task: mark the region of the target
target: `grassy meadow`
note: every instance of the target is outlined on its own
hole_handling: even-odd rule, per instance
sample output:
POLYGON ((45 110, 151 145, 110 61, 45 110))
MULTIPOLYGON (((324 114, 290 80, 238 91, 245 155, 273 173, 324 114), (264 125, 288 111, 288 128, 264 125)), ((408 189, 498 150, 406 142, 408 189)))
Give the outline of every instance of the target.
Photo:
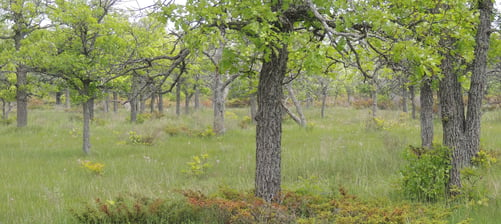
MULTIPOLYGON (((210 194, 217 191, 221 185, 240 190, 251 190, 254 185, 255 130, 252 125, 244 128, 239 125, 248 113, 247 109, 228 109, 226 116, 227 133, 223 136, 213 137, 200 137, 183 134, 171 136, 166 130, 204 130, 211 125, 212 112, 208 109, 177 117, 169 110, 163 118, 147 120, 143 123, 134 125, 127 122, 127 114, 124 110, 116 114, 97 112, 91 131, 91 155, 85 156, 81 149, 81 115, 78 108, 71 112, 58 109, 33 109, 29 113, 29 127, 18 129, 14 124, 0 125, 0 223, 76 223, 69 211, 83 207, 97 198, 110 199, 123 192, 140 193, 147 196, 177 199, 183 197, 175 191, 181 189, 194 189, 210 194), (195 177, 185 173, 192 156, 208 153, 210 166, 202 177, 195 177), (78 160, 88 160, 104 164, 104 174, 96 175, 81 167, 78 160), (131 131, 142 136, 150 136, 154 139, 152 145, 130 144, 131 131)), ((373 127, 368 110, 358 110, 341 107, 332 107, 327 110, 325 119, 320 118, 320 109, 306 109, 309 127, 301 128, 289 119, 284 120, 282 161, 283 189, 315 188, 319 191, 334 191, 341 186, 347 189, 349 193, 365 200, 383 200, 389 203, 397 203, 405 200, 397 192, 399 169, 405 164, 401 154, 407 145, 420 145, 419 121, 397 111, 379 111, 383 126, 373 127)), ((489 190, 489 205, 453 205, 449 223, 456 223, 470 218, 471 223, 498 223, 501 218, 501 166, 498 162, 481 182, 489 190)), ((482 142, 483 148, 501 153, 501 111, 491 111, 484 115, 482 142)), ((436 140, 440 140, 440 129, 437 122, 436 140)))

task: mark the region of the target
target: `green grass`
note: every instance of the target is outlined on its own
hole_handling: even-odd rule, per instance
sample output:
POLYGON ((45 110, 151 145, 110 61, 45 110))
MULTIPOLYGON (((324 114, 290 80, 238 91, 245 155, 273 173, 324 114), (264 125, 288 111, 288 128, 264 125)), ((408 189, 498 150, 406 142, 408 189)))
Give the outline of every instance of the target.
MULTIPOLYGON (((254 184, 255 152, 255 132, 253 126, 243 130, 237 125, 247 113, 246 109, 231 109, 226 119, 227 132, 224 136, 204 138, 184 135, 170 136, 164 130, 168 127, 178 127, 182 126, 201 131, 211 125, 211 110, 204 110, 179 118, 170 115, 135 125, 126 122, 126 114, 97 114, 101 121, 93 125, 91 134, 92 152, 91 156, 84 156, 81 149, 81 126, 79 113, 48 110, 30 110, 29 128, 17 129, 13 124, 0 127, 0 223, 75 223, 68 210, 81 208, 96 198, 111 199, 124 192, 139 193, 150 197, 181 198, 176 189, 195 189, 209 194, 215 192, 222 185, 241 190, 253 189, 254 184), (192 177, 183 172, 192 156, 207 152, 212 166, 202 178, 192 177), (99 177, 80 167, 78 159, 105 163, 105 173, 99 177), (153 146, 126 144, 130 130, 144 136, 156 136, 153 146)), ((395 111, 380 111, 384 123, 383 128, 371 127, 369 122, 370 118, 368 111, 329 107, 327 118, 321 119, 317 109, 307 110, 309 127, 304 130, 288 119, 283 124, 283 188, 298 189, 308 180, 321 191, 333 191, 343 185, 350 193, 367 200, 382 199, 397 203, 403 200, 396 192, 395 186, 399 176, 398 171, 403 164, 402 151, 406 146, 419 144, 419 122, 395 111)), ((501 217, 501 166, 499 162, 481 182, 489 189, 490 206, 478 206, 456 205, 451 216, 451 224, 472 217, 472 223, 496 223, 501 217)), ((483 147, 501 153, 501 111, 485 113, 483 125, 482 142, 483 147)), ((440 137, 440 132, 437 124, 437 141, 440 137)))

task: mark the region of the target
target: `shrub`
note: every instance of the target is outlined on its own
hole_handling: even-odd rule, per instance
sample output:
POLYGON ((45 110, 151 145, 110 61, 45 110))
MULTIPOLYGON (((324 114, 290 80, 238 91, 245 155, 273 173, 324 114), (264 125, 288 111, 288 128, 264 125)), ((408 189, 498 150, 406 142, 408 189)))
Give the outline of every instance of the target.
POLYGON ((244 116, 240 122, 239 122, 238 126, 243 129, 245 129, 249 127, 252 123, 252 118, 249 116, 244 116))
POLYGON ((138 134, 134 131, 129 131, 128 136, 129 134, 128 138, 127 143, 132 144, 151 145, 153 144, 154 138, 153 136, 143 136, 138 134))
POLYGON ((70 212, 79 223, 94 224, 117 223, 134 223, 138 224, 155 223, 191 223, 198 220, 197 210, 192 208, 193 207, 183 201, 168 202, 165 200, 157 198, 155 199, 136 194, 123 194, 112 200, 104 200, 99 198, 95 199, 94 204, 89 204, 82 210, 71 209, 70 212))
POLYGON ((89 161, 90 160, 81 160, 79 159, 78 161, 82 168, 83 168, 89 171, 94 174, 99 175, 103 175, 104 173, 104 167, 105 165, 101 163, 89 161))
POLYGON ((169 126, 171 127, 166 127, 164 130, 168 135, 173 136, 182 135, 186 135, 190 136, 191 134, 191 132, 187 127, 183 126, 169 126))
POLYGON ((496 155, 489 151, 483 150, 481 149, 472 160, 472 164, 470 167, 466 167, 461 170, 461 176, 463 185, 461 189, 458 189, 461 193, 457 199, 463 199, 467 201, 472 205, 487 205, 489 200, 487 194, 488 196, 488 191, 485 186, 481 185, 481 181, 484 177, 493 164, 497 163, 496 155))
POLYGON ((216 134, 213 129, 213 128, 209 126, 210 127, 208 127, 202 131, 199 132, 198 136, 201 137, 211 137, 216 135, 216 134))
POLYGON ((196 155, 192 157, 191 161, 186 163, 188 165, 188 169, 181 171, 191 176, 199 177, 205 175, 207 170, 207 169, 211 167, 211 165, 208 160, 210 156, 206 153, 200 155, 196 155))
POLYGON ((408 163, 401 171, 401 189, 404 195, 410 199, 422 201, 435 201, 445 199, 446 193, 446 188, 449 178, 449 171, 451 167, 451 151, 448 147, 436 145, 431 150, 410 146, 405 151, 404 157, 408 163))

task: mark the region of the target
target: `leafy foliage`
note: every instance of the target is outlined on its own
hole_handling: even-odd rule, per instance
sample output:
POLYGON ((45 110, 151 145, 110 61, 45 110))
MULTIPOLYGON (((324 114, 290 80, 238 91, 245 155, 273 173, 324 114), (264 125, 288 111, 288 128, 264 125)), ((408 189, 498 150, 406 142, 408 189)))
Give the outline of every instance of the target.
POLYGON ((78 161, 82 168, 96 175, 100 175, 99 176, 104 174, 104 169, 105 165, 101 163, 97 162, 93 162, 88 160, 81 160, 79 159, 78 161))
POLYGON ((445 199, 447 194, 446 191, 446 186, 449 180, 449 173, 451 166, 451 151, 448 147, 436 145, 431 150, 410 146, 404 151, 404 157, 408 163, 401 171, 401 189, 403 194, 410 199, 422 201, 436 201, 445 199))
POLYGON ((206 174, 208 168, 212 166, 209 162, 209 155, 206 153, 200 155, 196 155, 191 158, 191 161, 186 163, 188 165, 188 169, 183 170, 183 173, 185 173, 191 176, 198 177, 202 176, 206 174))

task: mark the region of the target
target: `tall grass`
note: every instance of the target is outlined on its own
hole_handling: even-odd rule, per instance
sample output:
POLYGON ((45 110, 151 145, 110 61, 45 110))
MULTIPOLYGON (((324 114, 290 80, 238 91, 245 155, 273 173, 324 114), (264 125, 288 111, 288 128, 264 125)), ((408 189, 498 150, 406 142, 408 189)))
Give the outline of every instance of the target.
MULTIPOLYGON (((66 112, 46 109, 30 111, 29 127, 18 129, 13 125, 0 127, 0 223, 75 223, 68 210, 82 207, 96 198, 111 199, 121 193, 140 193, 147 196, 175 199, 182 196, 176 193, 176 189, 195 189, 209 194, 214 192, 222 185, 241 190, 253 189, 255 162, 255 131, 253 127, 242 129, 238 124, 248 112, 243 109, 230 109, 226 121, 228 131, 224 136, 212 137, 202 137, 183 135, 171 136, 164 131, 169 127, 185 127, 192 130, 202 130, 211 125, 211 111, 204 110, 179 117, 169 115, 134 125, 127 122, 125 112, 95 115, 100 119, 91 126, 91 155, 85 156, 81 150, 81 118, 79 112, 66 112), (208 152, 211 166, 203 177, 195 177, 183 173, 192 156, 208 152), (78 160, 88 160, 105 164, 104 175, 98 175, 88 172, 79 165, 78 160), (130 130, 144 136, 154 136, 153 145, 127 144, 130 130)), ((285 119, 283 127, 283 187, 292 189, 300 187, 308 180, 322 191, 328 193, 341 186, 363 199, 386 198, 396 202, 403 199, 396 194, 395 184, 399 176, 399 170, 403 164, 402 151, 406 146, 419 144, 419 123, 398 111, 381 111, 381 119, 385 121, 383 127, 373 127, 368 111, 336 107, 329 110, 326 118, 320 119, 318 109, 307 109, 309 128, 300 128, 292 121, 285 119)), ((488 187, 492 201, 488 207, 477 207, 459 206, 451 216, 451 222, 456 222, 472 216, 473 223, 495 223, 501 216, 497 211, 501 210, 500 199, 501 167, 498 163, 482 182, 488 187)), ((501 112, 489 112, 484 116, 482 144, 484 148, 501 152, 501 140, 498 136, 501 126, 501 112)))

